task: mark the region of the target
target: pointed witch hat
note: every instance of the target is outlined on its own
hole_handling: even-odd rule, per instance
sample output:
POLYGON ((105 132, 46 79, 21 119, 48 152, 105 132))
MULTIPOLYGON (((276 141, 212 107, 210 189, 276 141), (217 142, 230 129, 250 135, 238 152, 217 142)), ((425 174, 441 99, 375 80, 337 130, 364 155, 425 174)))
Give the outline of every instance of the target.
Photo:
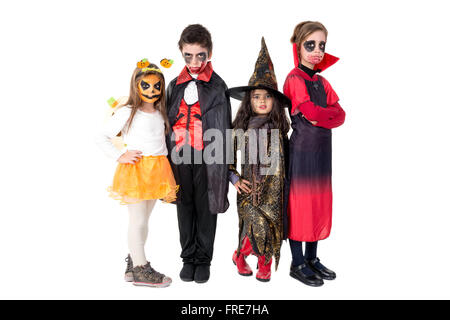
POLYGON ((248 83, 248 86, 233 87, 228 90, 229 95, 234 98, 238 100, 243 100, 246 92, 257 89, 265 89, 267 90, 279 98, 282 103, 290 105, 290 100, 282 93, 278 91, 278 87, 276 77, 274 70, 273 64, 271 59, 265 42, 264 37, 262 37, 261 42, 261 49, 259 55, 255 64, 255 68, 253 73, 248 83))

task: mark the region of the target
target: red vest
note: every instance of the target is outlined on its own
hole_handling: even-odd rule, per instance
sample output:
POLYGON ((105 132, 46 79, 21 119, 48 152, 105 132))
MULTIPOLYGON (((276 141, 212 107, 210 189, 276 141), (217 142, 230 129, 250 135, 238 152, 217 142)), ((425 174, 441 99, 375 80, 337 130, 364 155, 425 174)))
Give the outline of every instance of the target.
POLYGON ((175 134, 176 144, 176 150, 179 151, 179 149, 187 143, 192 147, 197 150, 203 150, 203 139, 202 126, 200 105, 198 101, 192 105, 187 105, 184 99, 182 99, 173 129, 175 134))

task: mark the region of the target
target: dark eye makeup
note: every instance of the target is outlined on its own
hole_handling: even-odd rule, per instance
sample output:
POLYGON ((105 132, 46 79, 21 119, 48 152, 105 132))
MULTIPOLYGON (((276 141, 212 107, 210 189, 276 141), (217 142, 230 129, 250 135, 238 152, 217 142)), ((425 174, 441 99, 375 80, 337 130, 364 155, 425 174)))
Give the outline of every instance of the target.
POLYGON ((306 41, 304 44, 304 46, 305 50, 309 52, 313 52, 315 48, 315 41, 313 40, 309 40, 311 41, 306 41))
POLYGON ((150 86, 148 83, 143 80, 141 80, 141 84, 140 82, 141 87, 143 90, 147 90, 150 86))
POLYGON ((324 41, 321 41, 319 44, 319 49, 323 52, 325 52, 325 48, 326 44, 324 41))
MULTIPOLYGON (((201 52, 196 55, 198 60, 201 62, 202 62, 206 61, 207 57, 207 53, 205 52, 201 52)), ((190 64, 192 62, 193 56, 191 53, 184 53, 184 58, 186 63, 190 64)))
POLYGON ((197 54, 198 60, 202 62, 206 60, 206 53, 204 52, 197 54))
POLYGON ((188 64, 190 64, 192 60, 192 55, 188 53, 185 53, 184 56, 185 62, 188 64))
MULTIPOLYGON (((316 43, 315 40, 310 40, 305 42, 304 42, 303 46, 307 52, 312 52, 314 51, 316 47, 316 43)), ((326 52, 325 51, 326 42, 322 41, 319 44, 319 48, 322 52, 326 52)))

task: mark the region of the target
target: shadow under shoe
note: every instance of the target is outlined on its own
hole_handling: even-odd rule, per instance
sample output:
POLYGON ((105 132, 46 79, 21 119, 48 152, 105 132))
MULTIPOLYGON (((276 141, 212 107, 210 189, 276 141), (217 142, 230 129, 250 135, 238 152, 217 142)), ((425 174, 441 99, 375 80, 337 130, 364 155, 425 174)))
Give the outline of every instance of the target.
POLYGON ((133 284, 137 286, 142 286, 155 287, 160 288, 167 287, 171 284, 172 280, 170 277, 166 277, 165 275, 158 272, 152 268, 149 262, 143 266, 137 266, 133 268, 133 274, 134 280, 133 284))
POLYGON ((308 266, 305 262, 304 264, 294 267, 292 264, 290 270, 290 276, 309 286, 316 287, 322 286, 324 283, 321 277, 319 276, 311 270, 310 270, 308 266))

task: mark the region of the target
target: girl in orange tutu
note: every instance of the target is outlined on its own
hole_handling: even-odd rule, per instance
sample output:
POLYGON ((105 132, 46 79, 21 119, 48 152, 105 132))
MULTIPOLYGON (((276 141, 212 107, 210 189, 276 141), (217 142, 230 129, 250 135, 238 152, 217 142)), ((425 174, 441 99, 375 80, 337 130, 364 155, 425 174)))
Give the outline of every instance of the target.
POLYGON ((172 203, 176 198, 177 187, 167 156, 168 152, 165 141, 165 135, 168 129, 168 123, 165 104, 165 83, 163 74, 157 66, 143 59, 138 64, 132 75, 129 98, 125 105, 116 111, 97 137, 97 144, 108 155, 118 161, 113 183, 109 190, 113 198, 120 200, 122 204, 127 204, 129 213, 128 242, 130 253, 126 260, 128 262, 125 279, 136 285, 156 287, 164 287, 169 286, 172 280, 164 275, 154 270, 146 259, 144 247, 148 232, 148 220, 157 199, 172 203), (123 138, 125 150, 119 150, 112 144, 112 139, 120 134, 123 138))

